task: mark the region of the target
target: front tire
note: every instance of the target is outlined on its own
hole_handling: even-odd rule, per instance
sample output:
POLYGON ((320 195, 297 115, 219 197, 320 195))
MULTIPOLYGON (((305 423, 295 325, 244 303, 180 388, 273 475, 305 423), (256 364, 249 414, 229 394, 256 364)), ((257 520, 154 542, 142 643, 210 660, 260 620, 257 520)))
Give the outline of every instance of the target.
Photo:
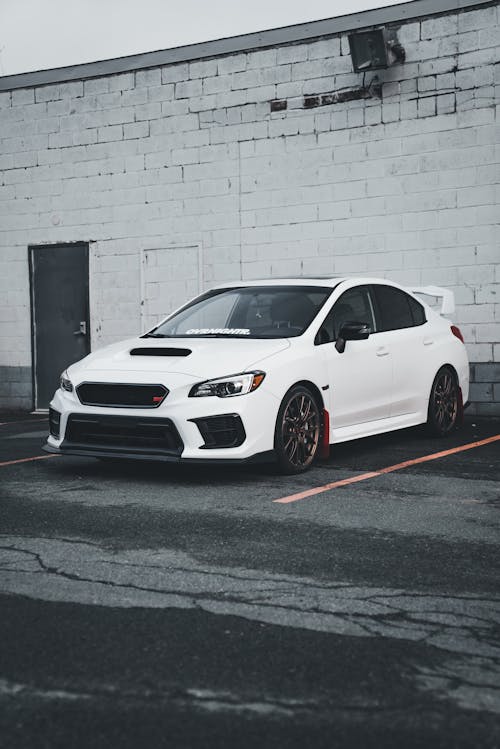
POLYGON ((287 474, 297 474, 306 471, 314 461, 319 446, 321 421, 320 410, 316 401, 310 390, 303 386, 298 385, 291 388, 285 396, 279 408, 275 431, 275 452, 280 472, 287 474))
POLYGON ((457 378, 453 370, 447 366, 443 366, 437 373, 433 383, 429 400, 427 425, 431 434, 442 437, 446 436, 452 432, 456 427, 458 423, 460 406, 459 389, 457 378))

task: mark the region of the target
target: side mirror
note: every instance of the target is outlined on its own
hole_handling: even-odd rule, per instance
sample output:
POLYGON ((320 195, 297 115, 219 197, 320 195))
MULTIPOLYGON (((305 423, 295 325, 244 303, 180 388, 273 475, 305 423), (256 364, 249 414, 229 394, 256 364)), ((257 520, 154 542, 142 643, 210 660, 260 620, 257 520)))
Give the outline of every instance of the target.
POLYGON ((344 353, 346 342, 352 340, 364 340, 369 337, 371 330, 370 326, 366 323, 358 322, 346 322, 342 324, 337 340, 335 343, 335 348, 340 353, 344 353))

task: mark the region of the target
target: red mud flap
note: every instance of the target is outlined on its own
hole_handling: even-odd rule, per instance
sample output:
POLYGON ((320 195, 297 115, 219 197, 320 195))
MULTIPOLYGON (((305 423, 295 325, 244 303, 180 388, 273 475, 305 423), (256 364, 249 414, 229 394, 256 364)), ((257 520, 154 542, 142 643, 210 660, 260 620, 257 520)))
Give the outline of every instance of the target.
POLYGON ((319 451, 319 455, 320 459, 329 459, 330 448, 329 441, 330 421, 329 412, 325 409, 323 409, 322 422, 321 435, 321 439, 319 451))

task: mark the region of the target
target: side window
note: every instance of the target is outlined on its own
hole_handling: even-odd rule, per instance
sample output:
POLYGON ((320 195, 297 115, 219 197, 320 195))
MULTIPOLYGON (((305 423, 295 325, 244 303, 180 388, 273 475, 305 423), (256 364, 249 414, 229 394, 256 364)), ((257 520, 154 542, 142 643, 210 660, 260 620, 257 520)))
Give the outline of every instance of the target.
POLYGON ((425 311, 422 305, 416 300, 412 297, 408 297, 410 307, 412 314, 414 326, 418 326, 424 324, 426 321, 425 311))
POLYGON ((423 307, 415 300, 403 291, 394 287, 381 285, 373 285, 376 298, 378 317, 378 330, 381 332, 411 327, 422 324, 426 321, 423 307))
POLYGON ((348 290, 337 300, 326 318, 316 336, 315 341, 316 345, 331 342, 337 340, 342 324, 346 322, 356 322, 368 324, 372 333, 376 330, 372 303, 368 288, 367 286, 360 286, 348 290))

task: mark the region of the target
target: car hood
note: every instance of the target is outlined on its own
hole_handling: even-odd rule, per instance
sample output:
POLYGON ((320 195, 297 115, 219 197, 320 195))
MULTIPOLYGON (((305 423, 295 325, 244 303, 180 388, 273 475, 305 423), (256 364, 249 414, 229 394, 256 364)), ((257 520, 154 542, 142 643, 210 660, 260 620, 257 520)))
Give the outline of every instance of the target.
POLYGON ((246 371, 271 356, 290 347, 290 341, 286 339, 197 338, 167 338, 159 340, 140 338, 133 338, 101 349, 89 355, 84 359, 68 368, 69 376, 77 383, 90 378, 100 381, 133 381, 141 375, 140 380, 151 378, 152 373, 159 376, 163 373, 183 375, 197 380, 214 378, 246 371), (189 355, 179 355, 174 352, 180 350, 189 350, 189 355))

